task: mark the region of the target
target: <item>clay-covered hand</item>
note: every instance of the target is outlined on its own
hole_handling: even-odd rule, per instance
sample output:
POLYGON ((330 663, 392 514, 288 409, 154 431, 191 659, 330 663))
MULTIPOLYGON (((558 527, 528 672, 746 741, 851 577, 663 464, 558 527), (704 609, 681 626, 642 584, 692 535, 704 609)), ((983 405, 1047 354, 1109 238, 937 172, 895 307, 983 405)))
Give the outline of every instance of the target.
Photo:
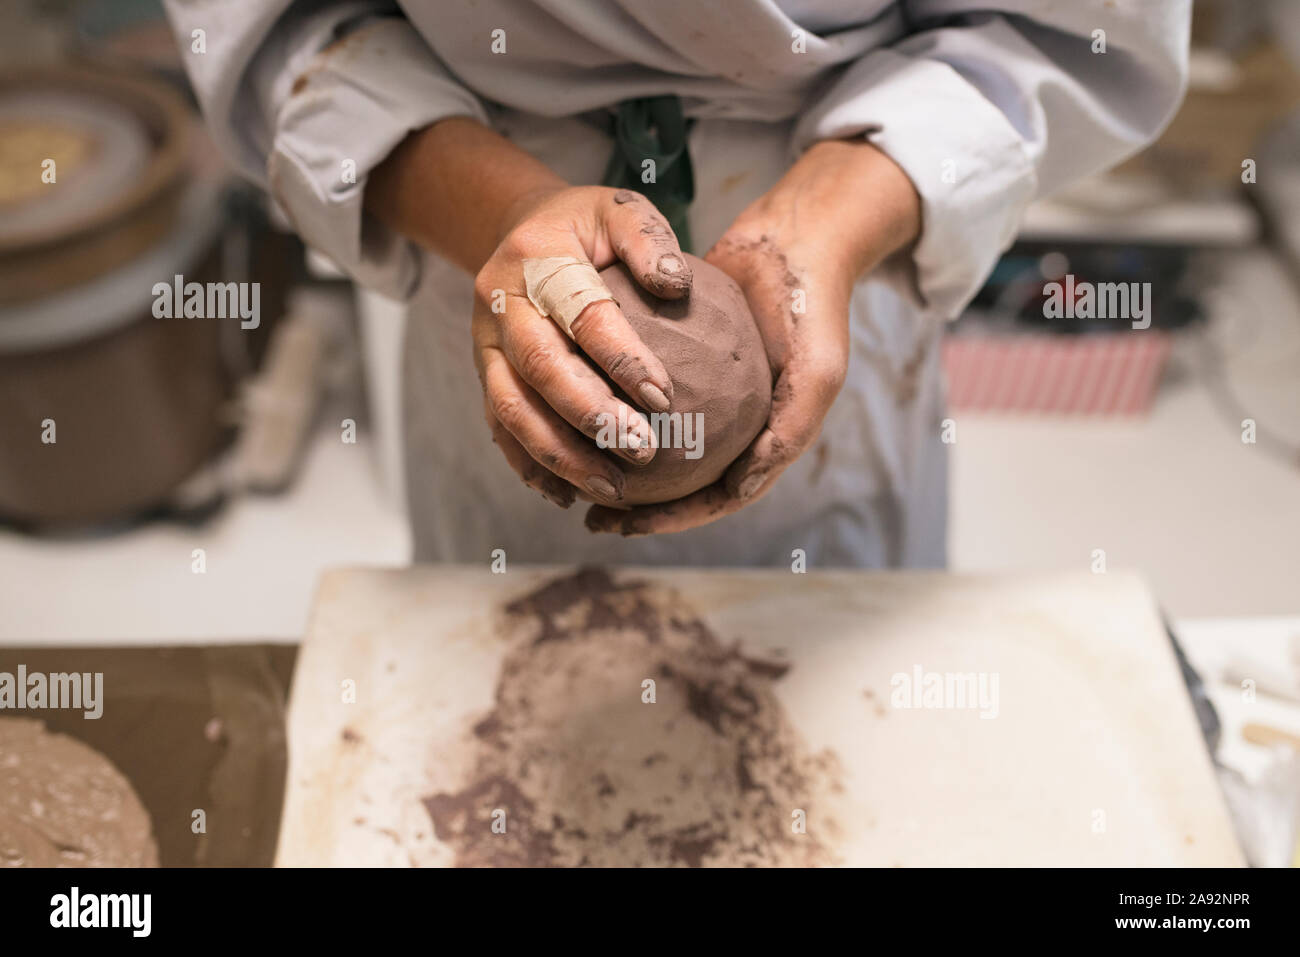
POLYGON ((434 251, 476 275, 473 331, 475 363, 484 389, 487 416, 495 440, 523 481, 563 508, 572 504, 580 488, 585 499, 618 505, 625 478, 614 455, 639 464, 654 458, 654 438, 642 414, 616 397, 609 383, 614 381, 633 402, 650 411, 666 409, 674 389, 667 370, 638 337, 613 301, 580 290, 592 277, 585 268, 600 269, 621 259, 639 283, 663 299, 679 299, 689 293, 693 275, 668 224, 646 198, 632 191, 598 187, 569 188, 553 171, 509 140, 470 118, 450 117, 410 134, 371 174, 365 193, 366 212, 397 232, 434 251), (539 306, 555 305, 555 320, 541 315, 530 299, 525 267, 529 259, 536 293, 539 277, 558 276, 558 282, 543 283, 539 306), (610 436, 600 423, 626 423, 631 425, 605 453, 590 438, 610 436), (571 263, 557 274, 555 259, 571 263), (599 375, 588 360, 609 376, 599 375))
POLYGON ((736 511, 764 495, 784 470, 816 441, 824 418, 844 382, 849 356, 848 310, 855 281, 916 238, 920 228, 920 199, 906 174, 877 148, 861 141, 824 141, 811 147, 773 188, 747 208, 704 258, 732 276, 740 284, 759 327, 773 374, 773 402, 767 425, 718 482, 680 500, 628 509, 593 506, 585 522, 592 531, 633 535, 675 532, 699 526, 736 511))
MULTIPOLYGON (((476 365, 484 391, 486 415, 495 441, 522 480, 559 506, 568 508, 577 496, 616 507, 624 496, 625 474, 612 454, 638 465, 651 461, 656 451, 655 436, 643 414, 617 397, 609 383, 587 361, 593 362, 629 397, 647 411, 666 411, 673 393, 672 380, 660 360, 645 346, 611 298, 590 302, 576 316, 545 318, 530 299, 525 274, 545 276, 558 260, 577 260, 598 270, 621 259, 641 285, 663 299, 679 299, 689 293, 693 275, 667 222, 647 199, 636 192, 600 187, 545 188, 520 200, 505 221, 499 245, 476 275, 472 327, 476 365), (594 441, 608 423, 628 423, 616 447, 603 452, 594 441)), ((570 300, 577 291, 566 287, 562 281, 551 287, 560 300, 570 300)))

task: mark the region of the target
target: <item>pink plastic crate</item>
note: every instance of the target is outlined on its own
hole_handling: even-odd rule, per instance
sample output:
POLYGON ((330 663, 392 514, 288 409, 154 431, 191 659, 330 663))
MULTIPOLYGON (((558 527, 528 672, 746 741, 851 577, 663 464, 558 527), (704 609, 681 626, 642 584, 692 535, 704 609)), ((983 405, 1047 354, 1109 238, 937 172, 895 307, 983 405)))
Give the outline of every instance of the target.
POLYGON ((955 410, 1006 411, 1091 415, 1137 415, 1150 407, 1173 342, 1169 332, 1143 330, 1080 336, 1026 334, 1011 336, 955 335, 943 340, 943 360, 949 384, 949 407, 955 410))

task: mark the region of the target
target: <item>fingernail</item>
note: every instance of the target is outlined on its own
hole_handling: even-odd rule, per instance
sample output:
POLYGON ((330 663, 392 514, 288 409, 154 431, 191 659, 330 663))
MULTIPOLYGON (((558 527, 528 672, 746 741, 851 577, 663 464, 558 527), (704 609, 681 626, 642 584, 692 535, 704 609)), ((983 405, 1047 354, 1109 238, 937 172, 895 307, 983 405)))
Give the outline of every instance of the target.
POLYGON ((669 253, 660 257, 657 264, 657 268, 660 273, 671 275, 675 275, 682 272, 685 268, 685 263, 678 255, 669 253))
POLYGON ((616 500, 620 497, 617 492, 614 485, 601 475, 591 475, 586 481, 586 487, 596 496, 607 499, 616 500))
POLYGON ((765 475, 761 473, 755 473, 745 478, 740 484, 737 491, 738 497, 743 500, 749 499, 757 492, 764 482, 765 475))
POLYGON ((688 263, 676 253, 669 253, 661 256, 656 263, 656 271, 664 293, 681 295, 689 292, 693 281, 693 275, 688 263))
POLYGON ((629 430, 625 433, 624 444, 628 457, 638 464, 643 464, 651 459, 655 452, 652 437, 649 443, 641 435, 629 430))
POLYGON ((571 485, 557 480, 544 482, 540 490, 541 494, 549 501, 563 509, 568 509, 572 505, 575 498, 575 491, 571 485))
POLYGON ((654 433, 648 421, 644 416, 638 414, 633 417, 624 436, 624 445, 629 457, 638 464, 645 464, 653 458, 657 449, 657 444, 654 433))
POLYGON ((653 459, 656 451, 653 447, 644 447, 639 449, 629 450, 628 456, 637 465, 645 465, 653 459))
POLYGON ((665 412, 670 409, 670 402, 666 394, 651 382, 645 381, 638 388, 638 392, 643 401, 654 411, 665 412))

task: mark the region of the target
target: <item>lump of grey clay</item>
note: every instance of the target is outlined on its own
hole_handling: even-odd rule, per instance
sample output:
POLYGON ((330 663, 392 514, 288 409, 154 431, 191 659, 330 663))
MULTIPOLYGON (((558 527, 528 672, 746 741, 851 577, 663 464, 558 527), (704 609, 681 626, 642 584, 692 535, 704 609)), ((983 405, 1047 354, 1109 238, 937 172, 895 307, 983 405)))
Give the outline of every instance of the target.
POLYGON ((771 371, 760 334, 740 287, 721 270, 695 257, 686 256, 695 276, 688 299, 675 301, 660 299, 639 285, 624 264, 617 263, 601 271, 601 277, 634 330, 662 362, 673 382, 674 393, 669 411, 658 415, 643 407, 661 447, 646 467, 621 463, 627 477, 624 501, 628 506, 677 500, 717 481, 759 433, 767 421, 771 402, 771 371))

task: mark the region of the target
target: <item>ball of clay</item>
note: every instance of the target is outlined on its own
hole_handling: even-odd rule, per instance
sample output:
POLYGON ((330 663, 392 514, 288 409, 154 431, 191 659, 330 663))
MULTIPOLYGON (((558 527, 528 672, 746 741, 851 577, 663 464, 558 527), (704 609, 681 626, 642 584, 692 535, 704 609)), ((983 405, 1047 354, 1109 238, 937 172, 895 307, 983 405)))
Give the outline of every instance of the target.
POLYGON ((141 867, 158 865, 158 851, 152 835, 151 820, 127 779, 101 753, 68 736, 47 732, 41 722, 28 719, 0 719, 0 867, 141 867))
POLYGON ((724 272, 698 258, 687 255, 694 277, 690 295, 684 300, 662 300, 638 284, 624 264, 618 263, 601 271, 601 277, 634 330, 665 366, 675 389, 668 413, 656 413, 629 399, 647 415, 660 445, 655 457, 647 466, 622 465, 627 476, 624 503, 631 505, 657 503, 679 499, 718 480, 767 422, 771 400, 771 372, 761 336, 740 287, 724 272))

